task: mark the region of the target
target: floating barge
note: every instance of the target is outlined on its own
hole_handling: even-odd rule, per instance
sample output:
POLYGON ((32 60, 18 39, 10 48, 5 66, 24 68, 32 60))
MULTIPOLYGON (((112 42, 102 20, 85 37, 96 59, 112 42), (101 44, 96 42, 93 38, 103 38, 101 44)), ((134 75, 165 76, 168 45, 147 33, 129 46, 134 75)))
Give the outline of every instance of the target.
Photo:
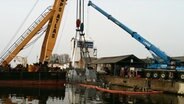
POLYGON ((31 87, 36 86, 38 87, 43 86, 61 86, 59 85, 63 86, 65 84, 66 80, 66 72, 64 71, 60 72, 0 72, 0 86, 15 86, 13 87, 26 86, 24 87, 33 86, 31 87))

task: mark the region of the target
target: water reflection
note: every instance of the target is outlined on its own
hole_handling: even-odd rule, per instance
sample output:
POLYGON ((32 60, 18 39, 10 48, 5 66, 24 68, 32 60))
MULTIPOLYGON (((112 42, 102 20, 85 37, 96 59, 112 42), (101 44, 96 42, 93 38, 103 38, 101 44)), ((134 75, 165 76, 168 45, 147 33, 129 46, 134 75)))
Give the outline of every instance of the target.
POLYGON ((102 95, 102 93, 98 91, 95 90, 97 89, 90 89, 83 87, 77 86, 73 86, 75 87, 69 87, 72 89, 70 90, 73 97, 74 96, 75 99, 70 100, 73 101, 70 103, 74 104, 72 103, 83 104, 98 104, 96 103, 101 104, 103 104, 102 95))
MULTIPOLYGON (((24 88, 18 87, 12 88, 14 87, 0 87, 0 104, 46 104, 51 98, 55 100, 56 98, 57 100, 61 99, 63 100, 65 96, 65 87, 55 87, 53 88, 54 87, 49 88, 51 87, 43 87, 45 88, 37 87, 28 87, 24 88)), ((50 103, 49 103, 47 104, 52 104, 50 103)))
POLYGON ((162 94, 144 95, 131 95, 113 94, 107 93, 95 90, 96 89, 87 88, 73 85, 69 87, 69 92, 70 102, 67 104, 183 104, 184 100, 184 98, 183 97, 169 94, 162 94))
POLYGON ((143 95, 130 95, 114 94, 106 93, 93 89, 82 87, 78 85, 68 85, 61 87, 62 86, 57 87, 47 88, 34 87, 22 88, 14 88, 0 87, 0 104, 183 104, 184 101, 184 97, 168 94, 163 94, 143 95))

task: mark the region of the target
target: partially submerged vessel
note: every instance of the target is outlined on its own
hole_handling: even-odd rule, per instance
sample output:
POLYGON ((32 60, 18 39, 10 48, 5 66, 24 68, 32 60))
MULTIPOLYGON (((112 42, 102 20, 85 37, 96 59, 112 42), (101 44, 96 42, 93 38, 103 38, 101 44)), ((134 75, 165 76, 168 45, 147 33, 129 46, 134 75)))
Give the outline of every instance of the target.
POLYGON ((103 88, 98 86, 92 85, 83 84, 79 84, 79 85, 84 87, 91 88, 101 91, 115 94, 131 95, 135 95, 146 94, 158 94, 163 92, 161 91, 128 91, 118 90, 103 88))

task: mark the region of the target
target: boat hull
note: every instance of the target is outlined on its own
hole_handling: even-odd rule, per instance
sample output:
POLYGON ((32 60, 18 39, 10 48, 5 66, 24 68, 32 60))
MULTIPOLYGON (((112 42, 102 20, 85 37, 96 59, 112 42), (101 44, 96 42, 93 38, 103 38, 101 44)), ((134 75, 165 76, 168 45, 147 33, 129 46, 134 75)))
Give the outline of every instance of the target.
POLYGON ((64 72, 0 72, 0 86, 16 86, 14 87, 19 86, 33 86, 31 87, 36 86, 61 86, 59 85, 63 86, 65 84, 66 80, 66 72, 62 71, 64 72))

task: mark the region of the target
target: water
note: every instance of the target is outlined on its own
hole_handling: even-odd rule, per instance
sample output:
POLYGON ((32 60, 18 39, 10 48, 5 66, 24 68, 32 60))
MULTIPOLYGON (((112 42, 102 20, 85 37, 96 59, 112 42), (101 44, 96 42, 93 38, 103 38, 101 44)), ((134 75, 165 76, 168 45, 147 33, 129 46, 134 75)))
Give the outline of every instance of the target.
POLYGON ((67 86, 49 87, 45 88, 45 87, 42 88, 38 87, 18 88, 10 87, 12 88, 6 87, 0 87, 0 104, 184 104, 184 97, 182 96, 178 96, 170 94, 163 94, 143 95, 130 95, 114 94, 106 93, 92 89, 87 88, 78 86, 79 85, 65 85, 67 86))

